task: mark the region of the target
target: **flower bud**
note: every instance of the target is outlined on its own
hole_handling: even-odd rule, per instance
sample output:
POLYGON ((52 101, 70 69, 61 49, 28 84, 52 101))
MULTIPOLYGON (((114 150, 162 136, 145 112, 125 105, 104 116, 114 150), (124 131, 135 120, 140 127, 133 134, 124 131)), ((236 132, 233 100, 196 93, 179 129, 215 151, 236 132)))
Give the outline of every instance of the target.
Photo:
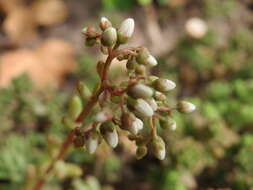
POLYGON ((126 64, 126 68, 129 70, 134 70, 136 67, 137 63, 135 59, 133 58, 132 58, 128 60, 126 64))
POLYGON ((112 114, 110 110, 105 108, 106 109, 104 109, 96 114, 94 120, 96 121, 94 122, 102 123, 107 121, 111 119, 112 118, 112 114))
POLYGON ((143 145, 141 145, 137 147, 136 152, 136 158, 138 159, 142 159, 147 153, 147 147, 143 145))
POLYGON ((160 123, 160 127, 163 129, 167 129, 176 130, 176 126, 177 128, 176 124, 175 120, 174 120, 170 118, 166 117, 167 118, 160 118, 159 123, 160 123))
POLYGON ((71 119, 75 120, 78 117, 82 110, 82 102, 79 96, 76 95, 72 97, 69 103, 68 110, 68 115, 71 119))
POLYGON ((74 129, 76 127, 76 123, 73 121, 74 120, 66 116, 65 115, 62 119, 62 124, 66 127, 70 129, 74 129))
MULTIPOLYGON (((150 58, 150 54, 147 48, 143 47, 138 51, 138 53, 136 57, 136 61, 140 64, 146 65, 147 63, 148 58, 150 58)), ((152 62, 152 57, 151 60, 152 62)))
POLYGON ((165 101, 167 97, 165 97, 167 96, 162 93, 158 91, 155 91, 154 96, 155 99, 159 101, 165 101))
POLYGON ((188 113, 193 112, 196 108, 197 107, 193 104, 189 102, 185 101, 180 101, 179 103, 178 101, 177 107, 178 111, 182 112, 183 113, 188 113))
POLYGON ((85 100, 87 100, 91 95, 91 93, 89 89, 83 82, 79 81, 77 87, 78 92, 81 97, 85 100))
POLYGON ((173 81, 166 79, 160 78, 155 81, 154 82, 154 86, 158 91, 165 92, 172 90, 176 87, 176 85, 173 81))
POLYGON ((134 108, 137 114, 141 117, 151 117, 154 113, 153 109, 152 108, 145 100, 141 99, 137 99, 135 103, 134 108))
POLYGON ((138 75, 145 75, 146 71, 146 67, 143 65, 136 65, 135 73, 138 75))
POLYGON ((83 33, 86 37, 87 35, 87 38, 96 38, 97 36, 96 28, 94 27, 86 27, 82 29, 82 35, 83 33))
POLYGON ((112 122, 106 122, 102 124, 100 129, 103 136, 103 137, 108 144, 113 148, 115 148, 118 144, 118 134, 116 128, 112 122))
POLYGON ((100 25, 101 30, 103 30, 103 31, 112 26, 111 22, 105 17, 101 17, 99 27, 100 25))
POLYGON ((134 116, 134 114, 130 113, 123 113, 121 117, 122 128, 129 131, 130 132, 135 135, 139 132, 139 130, 143 129, 143 122, 141 120, 134 116))
POLYGON ((207 26, 205 22, 202 19, 198 18, 191 18, 186 22, 185 29, 187 33, 190 37, 198 39, 203 38, 207 31, 207 26))
POLYGON ((160 78, 158 77, 153 75, 149 75, 151 76, 148 76, 148 81, 151 83, 160 78))
POLYGON ((98 136, 97 132, 93 132, 89 134, 88 133, 88 137, 85 144, 87 149, 90 154, 93 154, 96 150, 99 143, 99 134, 98 136))
POLYGON ((158 107, 157 103, 156 102, 153 98, 149 98, 151 99, 146 99, 147 103, 152 107, 153 111, 156 111, 158 107))
POLYGON ((127 41, 131 38, 134 31, 134 20, 131 18, 127 18, 129 19, 124 20, 121 24, 118 30, 118 42, 119 44, 123 44, 127 43, 127 41))
POLYGON ((146 61, 147 66, 153 67, 157 65, 158 63, 155 57, 151 55, 149 55, 146 61))
POLYGON ((86 38, 85 43, 85 45, 90 47, 96 44, 97 43, 97 39, 95 38, 86 38))
POLYGON ((111 27, 107 28, 103 33, 102 36, 101 41, 104 46, 109 46, 109 47, 115 44, 117 40, 117 33, 115 28, 111 27))
POLYGON ((145 84, 138 83, 132 86, 128 89, 128 95, 129 95, 135 98, 143 98, 143 99, 152 97, 153 95, 153 89, 145 85, 145 84))
POLYGON ((151 143, 152 149, 153 152, 156 157, 160 160, 164 160, 164 159, 166 155, 165 143, 164 142, 162 138, 158 136, 156 138, 155 136, 155 140, 154 138, 151 143))

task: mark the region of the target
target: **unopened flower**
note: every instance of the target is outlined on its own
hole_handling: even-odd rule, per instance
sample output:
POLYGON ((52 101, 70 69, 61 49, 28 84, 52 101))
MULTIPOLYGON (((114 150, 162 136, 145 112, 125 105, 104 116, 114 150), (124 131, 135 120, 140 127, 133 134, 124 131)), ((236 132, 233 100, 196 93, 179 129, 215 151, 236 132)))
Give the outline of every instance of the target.
POLYGON ((134 116, 134 114, 130 113, 123 113, 121 117, 122 128, 129 131, 130 132, 135 135, 143 128, 143 122, 141 120, 134 116))
POLYGON ((142 159, 147 153, 147 147, 145 145, 141 145, 137 147, 136 152, 136 158, 138 159, 142 159))
POLYGON ((97 39, 95 38, 86 38, 85 43, 86 46, 92 46, 96 44, 97 43, 97 39))
POLYGON ((115 28, 111 27, 107 28, 102 34, 102 36, 101 41, 104 46, 109 46, 109 47, 115 44, 117 40, 117 33, 115 28))
POLYGON ((201 38, 206 34, 207 30, 207 26, 206 24, 202 19, 194 17, 195 18, 190 18, 186 23, 185 28, 188 35, 192 37, 197 39, 201 38))
POLYGON ((152 67, 157 65, 158 63, 155 57, 151 55, 149 55, 146 61, 147 66, 148 66, 152 67))
POLYGON ((99 141, 99 137, 97 133, 95 132, 89 134, 85 144, 86 144, 86 147, 89 153, 92 154, 96 151, 99 141))
POLYGON ((112 114, 110 110, 108 109, 103 109, 102 111, 98 112, 95 116, 94 120, 96 121, 94 122, 102 123, 107 121, 111 119, 112 118, 112 114))
POLYGON ((162 138, 158 136, 154 139, 153 139, 151 143, 153 152, 156 157, 160 160, 163 160, 165 158, 166 154, 165 144, 162 138))
POLYGON ((153 111, 156 111, 158 107, 157 102, 152 98, 148 99, 146 99, 146 100, 151 107, 152 107, 153 111))
POLYGON ((82 102, 79 96, 76 95, 72 97, 69 103, 68 110, 68 115, 71 119, 75 120, 78 117, 82 110, 82 102))
POLYGON ((143 65, 141 65, 137 64, 135 69, 135 73, 138 75, 145 75, 146 73, 146 67, 143 65))
POLYGON ((152 75, 150 76, 148 76, 148 81, 151 83, 158 79, 159 79, 159 77, 152 75))
POLYGON ((167 97, 165 97, 167 96, 162 93, 158 91, 155 91, 154 96, 155 99, 159 101, 165 101, 167 97))
POLYGON ((175 120, 174 120, 170 118, 166 117, 167 118, 160 118, 159 123, 160 123, 160 127, 164 129, 167 129, 176 130, 176 126, 177 128, 176 124, 175 120))
POLYGON ((87 84, 86 86, 83 82, 79 81, 77 87, 77 89, 81 97, 85 100, 86 100, 91 96, 91 92, 87 86, 87 84))
POLYGON ((111 122, 106 122, 101 125, 101 131, 104 138, 107 143, 113 148, 115 148, 118 144, 118 134, 116 129, 113 123, 111 122))
POLYGON ((103 31, 112 26, 111 22, 105 17, 101 17, 99 27, 100 25, 101 30, 103 30, 103 31))
POLYGON ((167 92, 174 89, 176 86, 176 85, 173 81, 166 79, 160 78, 155 81, 154 82, 154 87, 159 91, 163 92, 167 92))
POLYGON ((124 44, 125 43, 131 38, 134 31, 134 20, 131 18, 127 18, 129 19, 124 20, 121 24, 118 30, 118 41, 120 44, 124 44))
POLYGON ((82 33, 86 36, 88 37, 86 38, 95 38, 97 35, 96 29, 97 28, 93 27, 89 26, 91 27, 86 27, 82 29, 82 33))
POLYGON ((73 129, 73 128, 77 127, 77 125, 75 121, 69 117, 65 116, 64 116, 62 120, 63 125, 67 128, 73 129))
POLYGON ((136 67, 137 63, 135 59, 133 58, 131 59, 129 59, 126 64, 126 68, 129 70, 134 70, 136 67))
POLYGON ((184 113, 188 113, 193 112, 196 108, 197 107, 193 104, 189 102, 185 101, 180 101, 179 103, 178 101, 177 107, 180 112, 184 113))
POLYGON ((136 113, 142 117, 151 117, 154 113, 154 112, 152 108, 145 100, 141 99, 137 99, 135 104, 134 106, 136 113))
POLYGON ((149 98, 153 96, 153 89, 148 86, 147 86, 144 84, 138 83, 132 86, 128 89, 128 94, 131 96, 135 98, 149 98))
POLYGON ((150 58, 150 54, 147 48, 142 47, 138 52, 137 56, 136 57, 136 61, 140 64, 146 65, 147 63, 148 58, 150 58))

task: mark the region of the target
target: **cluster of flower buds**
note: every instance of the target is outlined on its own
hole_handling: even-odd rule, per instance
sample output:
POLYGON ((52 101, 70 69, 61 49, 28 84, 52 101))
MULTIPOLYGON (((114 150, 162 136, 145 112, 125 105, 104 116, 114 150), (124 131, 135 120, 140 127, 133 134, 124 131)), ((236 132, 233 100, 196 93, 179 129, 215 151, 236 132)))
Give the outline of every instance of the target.
POLYGON ((174 82, 168 79, 156 77, 148 73, 150 67, 155 67, 158 63, 155 57, 151 55, 147 48, 142 47, 119 49, 119 46, 128 42, 132 35, 134 30, 134 20, 129 18, 122 22, 118 29, 114 28, 108 18, 102 17, 99 25, 100 31, 92 27, 83 28, 83 33, 86 37, 86 44, 89 45, 99 44, 102 52, 109 55, 106 61, 99 61, 97 64, 97 70, 101 80, 98 88, 96 88, 92 95, 82 82, 78 84, 78 88, 79 96, 75 95, 70 102, 68 115, 64 117, 64 124, 75 129, 75 136, 74 143, 76 147, 86 147, 87 151, 91 154, 95 152, 99 144, 104 141, 113 148, 117 146, 120 140, 118 135, 121 130, 127 131, 129 140, 133 141, 137 144, 136 157, 141 160, 149 151, 156 157, 161 160, 165 159, 166 151, 166 145, 163 139, 158 133, 158 128, 165 130, 176 130, 176 123, 172 116, 172 112, 177 110, 182 113, 189 113, 195 110, 195 106, 191 103, 184 101, 180 101, 176 106, 170 106, 167 96, 176 86, 174 82), (107 79, 106 74, 111 62, 115 58, 120 61, 126 59, 126 67, 128 71, 128 79, 117 86, 107 79), (98 104, 96 112, 91 118, 91 123, 85 127, 81 127, 82 123, 76 122, 85 108, 90 107, 95 100, 98 104), (87 106, 83 107, 83 100, 87 100, 87 106))

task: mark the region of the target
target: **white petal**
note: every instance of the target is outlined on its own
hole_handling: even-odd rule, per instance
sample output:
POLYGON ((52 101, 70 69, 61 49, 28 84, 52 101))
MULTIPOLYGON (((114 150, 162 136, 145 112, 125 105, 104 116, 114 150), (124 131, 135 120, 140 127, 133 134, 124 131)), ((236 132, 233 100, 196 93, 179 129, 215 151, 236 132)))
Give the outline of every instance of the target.
POLYGON ((150 66, 156 66, 158 63, 155 57, 151 55, 150 54, 147 60, 147 65, 150 66))
POLYGON ((137 102, 135 106, 135 109, 141 116, 146 117, 151 117, 154 113, 153 109, 152 108, 145 100, 141 99, 137 99, 137 102))
POLYGON ((166 91, 173 90, 176 86, 175 82, 174 82, 170 80, 166 79, 165 81, 166 87, 166 91))
POLYGON ((118 31, 121 35, 126 37, 129 38, 131 37, 134 31, 134 20, 131 18, 129 18, 127 19, 122 22, 118 31))
POLYGON ((118 144, 118 135, 116 129, 114 129, 113 132, 107 132, 106 135, 106 139, 109 145, 113 148, 115 148, 118 144))
POLYGON ((89 153, 92 154, 96 151, 98 144, 98 139, 97 138, 93 138, 91 135, 86 142, 86 146, 89 153))

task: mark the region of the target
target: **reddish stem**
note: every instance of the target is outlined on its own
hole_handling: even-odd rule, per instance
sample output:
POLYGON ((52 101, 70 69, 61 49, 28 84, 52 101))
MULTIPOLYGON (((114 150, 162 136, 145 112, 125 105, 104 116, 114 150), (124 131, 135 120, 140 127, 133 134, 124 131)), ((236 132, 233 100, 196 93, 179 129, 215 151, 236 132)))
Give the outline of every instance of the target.
MULTIPOLYGON (((106 87, 107 84, 108 72, 111 62, 115 57, 114 53, 113 53, 118 47, 119 46, 115 46, 113 49, 109 48, 108 49, 109 54, 106 60, 101 79, 101 85, 98 90, 94 93, 88 102, 85 106, 80 114, 77 118, 75 123, 80 123, 84 121, 87 117, 96 103, 97 103, 99 96, 103 91, 106 87)), ((75 129, 74 129, 69 132, 69 133, 67 137, 61 146, 60 150, 58 154, 51 162, 49 166, 43 175, 36 183, 32 190, 39 190, 44 186, 48 176, 52 171, 57 161, 63 159, 67 152, 73 142, 75 135, 75 129)))
POLYGON ((75 130, 71 130, 67 137, 63 143, 57 156, 57 157, 54 158, 43 175, 37 182, 34 187, 33 190, 40 190, 44 185, 48 176, 50 173, 54 168, 55 163, 59 160, 63 159, 63 158, 67 152, 71 145, 75 136, 75 130))

